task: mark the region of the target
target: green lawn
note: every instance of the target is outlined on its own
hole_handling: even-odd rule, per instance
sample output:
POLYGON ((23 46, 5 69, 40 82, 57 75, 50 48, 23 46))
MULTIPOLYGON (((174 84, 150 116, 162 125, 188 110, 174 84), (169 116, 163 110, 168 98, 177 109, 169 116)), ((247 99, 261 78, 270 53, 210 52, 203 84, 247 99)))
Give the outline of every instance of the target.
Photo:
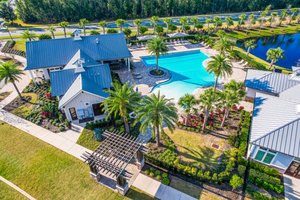
POLYGON ((17 50, 26 51, 26 40, 20 39, 22 40, 17 40, 13 48, 17 50))
POLYGON ((67 154, 39 140, 34 137, 27 134, 22 131, 3 122, 0 122, 0 175, 17 185, 37 199, 74 199, 75 196, 78 199, 142 199, 152 199, 152 198, 136 190, 130 190, 126 198, 98 184, 90 178, 88 166, 78 159, 67 154))
POLYGON ((28 199, 13 188, 8 185, 5 183, 1 181, 0 182, 0 199, 3 200, 26 200, 28 199))
POLYGON ((100 144, 101 143, 95 140, 93 135, 93 131, 85 128, 82 132, 80 136, 77 141, 77 145, 78 144, 92 150, 95 150, 100 144))

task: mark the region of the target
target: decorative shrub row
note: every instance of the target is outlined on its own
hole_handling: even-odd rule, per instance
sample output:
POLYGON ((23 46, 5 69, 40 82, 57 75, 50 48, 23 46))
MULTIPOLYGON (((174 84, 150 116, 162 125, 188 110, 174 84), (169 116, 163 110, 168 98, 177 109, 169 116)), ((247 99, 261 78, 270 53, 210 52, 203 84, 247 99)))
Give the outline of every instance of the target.
POLYGON ((249 177, 249 181, 253 184, 254 184, 267 190, 271 190, 276 192, 278 194, 282 194, 284 191, 284 187, 281 183, 281 180, 279 179, 268 175, 260 172, 253 169, 250 169, 249 177))
POLYGON ((256 191, 251 189, 252 188, 247 187, 246 192, 247 190, 248 195, 249 193, 251 197, 256 200, 278 200, 278 198, 270 197, 261 193, 261 192, 256 191))
POLYGON ((153 178, 155 177, 157 180, 162 182, 163 184, 168 185, 170 184, 170 181, 168 173, 164 172, 159 171, 161 170, 156 170, 152 167, 151 166, 149 170, 145 170, 145 172, 144 173, 149 176, 153 178))
POLYGON ((250 161, 250 168, 254 169, 260 172, 262 172, 269 175, 274 177, 281 178, 281 176, 278 170, 275 169, 270 167, 254 161, 250 161))
POLYGON ((94 122, 90 122, 86 123, 85 129, 86 128, 92 130, 94 130, 96 128, 104 128, 108 126, 108 124, 109 126, 111 122, 106 120, 107 119, 100 119, 102 120, 97 120, 94 122))

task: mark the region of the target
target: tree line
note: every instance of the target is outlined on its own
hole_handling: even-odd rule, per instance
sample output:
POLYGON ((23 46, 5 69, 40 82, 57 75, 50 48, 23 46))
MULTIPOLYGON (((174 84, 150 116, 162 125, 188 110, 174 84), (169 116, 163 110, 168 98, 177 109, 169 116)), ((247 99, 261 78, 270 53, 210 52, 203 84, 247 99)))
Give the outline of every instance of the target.
POLYGON ((114 19, 121 18, 128 19, 149 17, 155 15, 162 17, 188 15, 231 12, 241 12, 259 10, 264 9, 267 5, 271 4, 273 9, 280 9, 285 8, 289 5, 296 7, 300 6, 300 0, 239 0, 50 0, 16 0, 17 10, 20 19, 26 22, 56 23, 63 21, 76 22, 82 18, 86 18, 89 20, 114 19))

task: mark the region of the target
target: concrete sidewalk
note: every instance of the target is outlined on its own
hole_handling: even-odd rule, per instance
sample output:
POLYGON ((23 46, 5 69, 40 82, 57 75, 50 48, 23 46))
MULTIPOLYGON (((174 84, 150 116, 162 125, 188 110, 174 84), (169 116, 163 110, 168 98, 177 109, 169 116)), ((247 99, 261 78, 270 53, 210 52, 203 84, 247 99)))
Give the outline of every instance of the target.
POLYGON ((287 200, 299 200, 300 198, 300 179, 295 178, 284 174, 284 180, 285 198, 287 200))
POLYGON ((140 173, 137 177, 133 184, 133 186, 151 195, 152 196, 162 200, 171 200, 169 199, 176 200, 196 200, 196 199, 188 195, 173 188, 163 184, 145 175, 140 173))

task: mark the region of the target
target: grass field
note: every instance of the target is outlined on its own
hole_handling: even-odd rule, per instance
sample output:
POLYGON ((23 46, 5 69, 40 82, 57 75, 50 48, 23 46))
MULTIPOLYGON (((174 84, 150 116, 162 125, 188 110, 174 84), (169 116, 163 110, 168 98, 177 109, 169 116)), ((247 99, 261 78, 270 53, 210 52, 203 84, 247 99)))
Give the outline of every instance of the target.
POLYGON ((17 50, 26 51, 26 40, 22 39, 18 40, 17 40, 13 48, 17 50))
POLYGON ((37 199, 111 199, 151 199, 153 198, 142 193, 135 189, 129 191, 128 196, 124 197, 98 184, 90 178, 88 166, 78 159, 67 154, 27 134, 22 131, 3 122, 0 122, 0 175, 17 185, 37 199))
POLYGON ((11 187, 9 186, 5 183, 1 181, 0 182, 0 199, 3 200, 27 200, 27 198, 11 187))
POLYGON ((93 131, 85 128, 82 132, 80 136, 77 141, 77 145, 78 144, 87 148, 91 150, 95 150, 100 144, 100 142, 96 141, 93 137, 93 131))
POLYGON ((217 160, 226 144, 226 140, 209 135, 205 135, 186 131, 180 129, 176 129, 172 134, 166 129, 166 133, 175 144, 177 148, 179 156, 183 161, 187 161, 204 169, 210 169, 214 168, 217 164, 217 160), (220 150, 217 150, 210 147, 212 143, 216 144, 220 146, 220 150))

